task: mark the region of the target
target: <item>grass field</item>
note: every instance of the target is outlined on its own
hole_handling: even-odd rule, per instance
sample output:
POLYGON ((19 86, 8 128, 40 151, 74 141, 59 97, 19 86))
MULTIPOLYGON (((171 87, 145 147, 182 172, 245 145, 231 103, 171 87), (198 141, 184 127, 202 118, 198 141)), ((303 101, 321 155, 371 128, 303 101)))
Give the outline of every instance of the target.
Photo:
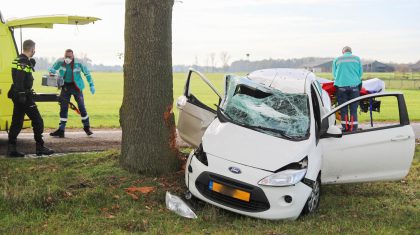
POLYGON ((296 221, 271 221, 255 219, 231 213, 207 204, 200 205, 196 211, 199 219, 190 220, 179 217, 165 208, 164 198, 166 190, 180 195, 185 189, 182 171, 159 178, 151 178, 126 172, 118 166, 119 152, 90 153, 81 155, 69 155, 61 157, 23 160, 0 159, 0 234, 117 234, 136 233, 159 234, 338 234, 418 234, 420 230, 420 146, 417 145, 415 156, 409 175, 402 181, 323 186, 320 207, 316 214, 303 217, 296 221), (133 186, 137 187, 148 186, 154 187, 154 191, 147 194, 136 193, 129 195, 124 189, 133 186))
MULTIPOLYGON (((123 94, 123 73, 92 73, 95 81, 96 95, 91 95, 87 88, 84 92, 85 101, 90 118, 92 126, 96 128, 101 127, 119 127, 119 109, 121 105, 123 94)), ((45 122, 45 126, 49 128, 56 128, 59 121, 59 105, 56 103, 39 103, 38 105, 45 122)), ((420 121, 420 90, 403 90, 408 108, 411 121, 420 121)), ((206 103, 211 105, 217 102, 217 97, 211 94, 205 84, 192 84, 194 93, 206 103)), ((174 73, 174 105, 176 101, 176 98, 182 95, 186 78, 186 74, 182 73, 174 73)), ((209 79, 216 87, 219 91, 223 91, 223 80, 224 74, 206 74, 209 79)), ((35 90, 38 92, 56 92, 57 90, 51 87, 42 87, 40 83, 42 72, 35 73, 35 90)), ((70 109, 68 127, 81 127, 81 123, 80 118, 70 109)), ((175 107, 174 112, 177 117, 178 110, 175 107)))

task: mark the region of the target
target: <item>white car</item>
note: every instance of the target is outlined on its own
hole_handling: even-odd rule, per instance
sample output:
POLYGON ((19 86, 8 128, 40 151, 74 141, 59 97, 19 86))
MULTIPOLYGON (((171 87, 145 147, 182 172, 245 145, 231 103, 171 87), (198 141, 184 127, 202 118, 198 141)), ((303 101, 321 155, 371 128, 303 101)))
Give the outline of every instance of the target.
POLYGON ((179 111, 178 130, 181 138, 197 148, 189 156, 185 173, 186 186, 193 196, 216 206, 244 215, 268 219, 296 219, 301 214, 314 212, 318 207, 320 199, 320 184, 331 184, 391 180, 399 180, 407 175, 414 155, 415 141, 414 133, 410 125, 403 94, 398 92, 372 94, 357 98, 332 109, 330 101, 313 73, 305 70, 289 69, 270 69, 256 71, 242 77, 227 75, 224 81, 225 88, 222 94, 200 73, 191 68, 187 78, 184 95, 178 98, 177 105, 179 111), (341 132, 341 122, 335 120, 339 110, 354 102, 364 104, 365 110, 359 113, 359 129, 352 132, 341 132), (209 87, 220 102, 214 106, 202 103, 190 84, 202 81, 209 87), (380 121, 390 119, 390 114, 395 121, 380 121))

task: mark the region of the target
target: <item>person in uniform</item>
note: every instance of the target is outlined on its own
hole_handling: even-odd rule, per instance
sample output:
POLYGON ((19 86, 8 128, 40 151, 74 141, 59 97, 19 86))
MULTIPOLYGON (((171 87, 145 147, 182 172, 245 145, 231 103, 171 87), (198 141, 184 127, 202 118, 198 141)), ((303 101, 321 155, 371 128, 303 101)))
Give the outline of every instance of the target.
POLYGON ((33 130, 36 143, 36 153, 38 156, 43 155, 50 155, 54 153, 54 151, 44 146, 44 143, 42 135, 44 130, 43 120, 35 103, 33 97, 33 92, 32 88, 34 79, 31 73, 34 71, 35 61, 32 57, 35 53, 35 42, 31 40, 27 40, 23 42, 23 53, 18 56, 12 63, 12 70, 11 68, 13 83, 8 93, 8 97, 12 100, 14 105, 11 126, 8 135, 8 151, 7 153, 8 157, 24 157, 25 154, 17 150, 17 138, 22 128, 24 120, 25 114, 28 116, 32 123, 33 130))

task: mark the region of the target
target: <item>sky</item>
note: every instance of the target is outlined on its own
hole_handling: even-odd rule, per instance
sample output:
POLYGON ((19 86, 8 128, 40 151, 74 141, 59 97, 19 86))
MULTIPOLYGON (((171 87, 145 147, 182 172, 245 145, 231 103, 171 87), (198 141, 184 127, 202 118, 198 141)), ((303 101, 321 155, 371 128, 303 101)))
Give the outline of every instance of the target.
MULTIPOLYGON (((197 63, 202 66, 209 65, 209 58, 212 53, 216 54, 217 65, 221 67, 220 54, 226 51, 230 56, 230 62, 242 59, 247 59, 246 54, 250 53, 249 60, 300 58, 309 56, 322 57, 335 57, 340 55, 342 47, 347 45, 352 47, 354 53, 364 59, 376 59, 383 62, 412 63, 420 61, 420 0, 243 0, 183 0, 175 2, 173 9, 173 65, 182 64, 189 65, 197 63)), ((38 15, 63 14, 98 17, 102 19, 94 24, 79 26, 68 26, 58 25, 52 29, 23 29, 23 40, 30 38, 37 42, 37 57, 61 57, 65 49, 72 48, 77 55, 87 55, 95 64, 122 65, 124 61, 117 56, 124 51, 124 24, 125 0, 36 0, 20 0, 17 6, 16 1, 2 0, 0 9, 5 19, 38 15)))

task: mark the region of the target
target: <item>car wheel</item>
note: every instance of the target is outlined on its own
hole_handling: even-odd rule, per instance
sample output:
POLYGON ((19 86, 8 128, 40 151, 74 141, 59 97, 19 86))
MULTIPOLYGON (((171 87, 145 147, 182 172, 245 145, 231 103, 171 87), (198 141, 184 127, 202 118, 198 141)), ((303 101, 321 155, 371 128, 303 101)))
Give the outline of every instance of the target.
POLYGON ((306 214, 313 213, 319 206, 320 199, 321 193, 321 183, 320 176, 318 176, 316 181, 314 182, 311 193, 302 211, 302 214, 306 214))

